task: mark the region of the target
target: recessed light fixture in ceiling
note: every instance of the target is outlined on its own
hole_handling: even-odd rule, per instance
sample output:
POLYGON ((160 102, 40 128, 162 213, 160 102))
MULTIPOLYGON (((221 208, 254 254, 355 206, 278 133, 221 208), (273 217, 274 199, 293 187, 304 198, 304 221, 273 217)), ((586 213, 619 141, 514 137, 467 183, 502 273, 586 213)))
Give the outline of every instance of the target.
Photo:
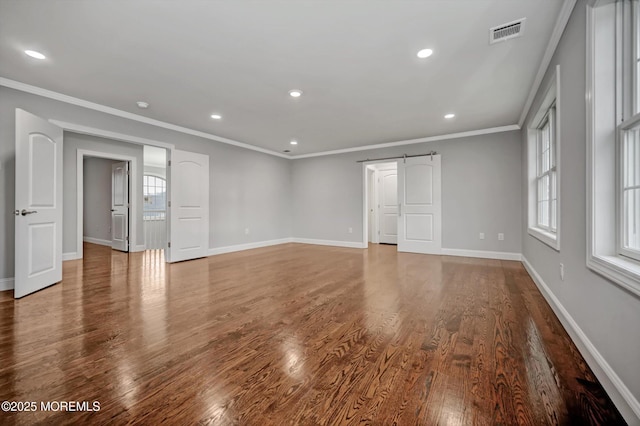
POLYGON ((223 117, 219 114, 213 114, 212 113, 211 118, 215 120, 219 120, 223 117))
POLYGON ((291 140, 290 143, 292 145, 296 145, 299 143, 295 140, 291 140))
POLYGON ((449 113, 445 115, 444 118, 447 119, 451 119, 455 117, 455 114, 451 113, 449 113))
POLYGON ((142 101, 137 101, 136 103, 139 108, 143 109, 147 109, 149 107, 149 103, 142 101))
POLYGON ((289 91, 289 95, 294 98, 299 98, 302 94, 303 93, 301 90, 297 89, 294 89, 289 91))
POLYGON ((417 57, 422 59, 427 58, 433 54, 433 51, 434 50, 426 48, 428 49, 424 49, 420 50, 417 54, 417 57))
POLYGON ((29 56, 33 58, 41 60, 46 59, 46 56, 43 54, 39 52, 32 50, 25 50, 24 53, 29 56))

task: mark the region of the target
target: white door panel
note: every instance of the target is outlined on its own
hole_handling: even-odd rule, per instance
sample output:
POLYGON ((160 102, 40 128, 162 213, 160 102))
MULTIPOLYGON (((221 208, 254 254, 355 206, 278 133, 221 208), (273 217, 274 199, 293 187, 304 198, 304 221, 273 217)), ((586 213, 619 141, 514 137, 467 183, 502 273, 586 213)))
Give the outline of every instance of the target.
POLYGON ((129 163, 125 161, 112 164, 112 201, 111 206, 112 238, 112 249, 129 252, 129 163))
POLYGON ((441 235, 441 157, 437 155, 409 158, 398 163, 398 192, 400 208, 398 220, 398 251, 431 254, 440 254, 442 249, 441 235))
POLYGON ((171 178, 171 234, 170 261, 175 262, 208 256, 209 234, 209 157, 206 155, 177 150, 174 150, 172 155, 171 178))
POLYGON ((379 185, 379 208, 378 212, 380 237, 379 238, 379 243, 397 244, 397 216, 398 212, 397 189, 397 168, 385 169, 378 171, 379 185))
POLYGON ((63 134, 62 130, 43 119, 16 108, 16 149, 15 234, 15 286, 14 297, 19 298, 58 282, 62 280, 62 160, 63 134))

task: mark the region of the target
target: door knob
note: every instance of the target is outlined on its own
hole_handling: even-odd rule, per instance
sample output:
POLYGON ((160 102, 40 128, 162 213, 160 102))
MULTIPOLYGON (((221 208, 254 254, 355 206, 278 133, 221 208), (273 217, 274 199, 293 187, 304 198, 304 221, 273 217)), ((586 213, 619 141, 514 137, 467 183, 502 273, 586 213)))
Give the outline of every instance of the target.
POLYGON ((37 211, 33 210, 35 211, 29 211, 25 209, 24 208, 21 212, 21 215, 24 216, 31 214, 37 213, 37 211))

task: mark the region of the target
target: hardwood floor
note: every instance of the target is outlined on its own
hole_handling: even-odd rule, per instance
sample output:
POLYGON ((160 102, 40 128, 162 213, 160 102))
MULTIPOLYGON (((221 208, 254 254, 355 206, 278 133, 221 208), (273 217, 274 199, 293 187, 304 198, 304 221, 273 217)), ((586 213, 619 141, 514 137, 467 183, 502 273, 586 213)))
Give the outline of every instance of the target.
POLYGON ((625 424, 623 420, 519 262, 396 253, 395 246, 373 245, 367 250, 289 244, 212 257, 165 266, 158 251, 126 255, 86 243, 84 260, 64 262, 64 282, 16 301, 11 292, 0 293, 0 401, 99 401, 100 412, 66 412, 0 413, 0 424, 203 424, 278 425, 282 424, 465 425, 625 424))

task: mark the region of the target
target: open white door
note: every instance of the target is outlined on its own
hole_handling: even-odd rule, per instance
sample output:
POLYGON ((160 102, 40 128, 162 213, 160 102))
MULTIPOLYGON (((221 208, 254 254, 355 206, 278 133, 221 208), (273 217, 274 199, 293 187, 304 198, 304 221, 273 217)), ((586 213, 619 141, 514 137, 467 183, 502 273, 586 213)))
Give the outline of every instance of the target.
POLYGON ((170 169, 171 182, 170 203, 171 209, 170 222, 171 220, 169 247, 170 254, 169 258, 171 262, 183 261, 207 256, 209 244, 209 157, 206 155, 177 150, 173 150, 170 169))
POLYGON ((398 189, 397 174, 397 168, 382 169, 378 171, 379 204, 378 205, 379 231, 379 242, 389 244, 397 244, 398 214, 398 202, 397 193, 398 189))
POLYGON ((63 131, 45 120, 20 109, 16 109, 15 223, 15 284, 14 297, 19 298, 56 283, 62 280, 62 199, 63 131))
POLYGON ((112 198, 111 209, 112 249, 127 252, 129 251, 129 164, 127 161, 112 163, 112 198))
POLYGON ((430 155, 428 156, 408 158, 398 161, 398 195, 399 199, 398 232, 398 251, 431 254, 440 254, 442 246, 441 237, 441 155, 430 155))

